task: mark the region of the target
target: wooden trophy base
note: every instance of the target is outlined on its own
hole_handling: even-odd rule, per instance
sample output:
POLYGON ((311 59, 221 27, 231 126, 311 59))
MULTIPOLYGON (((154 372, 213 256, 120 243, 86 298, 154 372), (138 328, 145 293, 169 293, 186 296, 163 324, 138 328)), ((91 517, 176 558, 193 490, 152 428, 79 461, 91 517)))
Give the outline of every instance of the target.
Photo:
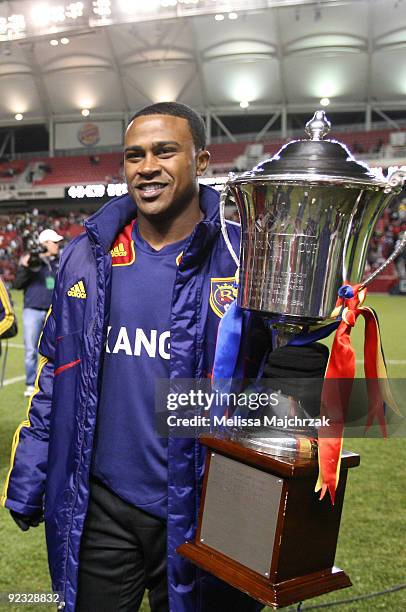
POLYGON ((348 469, 359 464, 359 455, 343 452, 340 479, 334 507, 327 496, 320 502, 314 491, 318 470, 317 460, 311 459, 275 457, 244 447, 233 441, 206 436, 200 440, 208 449, 198 528, 195 541, 185 543, 178 548, 179 553, 197 565, 257 600, 273 608, 279 608, 338 589, 351 586, 351 581, 343 570, 333 567, 348 469))

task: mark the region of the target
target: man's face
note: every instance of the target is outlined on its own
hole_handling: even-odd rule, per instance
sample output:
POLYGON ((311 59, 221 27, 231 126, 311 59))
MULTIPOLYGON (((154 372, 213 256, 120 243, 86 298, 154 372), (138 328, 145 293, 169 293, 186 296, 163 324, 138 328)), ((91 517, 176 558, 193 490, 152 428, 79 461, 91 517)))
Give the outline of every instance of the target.
POLYGON ((53 255, 57 255, 59 252, 59 243, 48 240, 43 243, 43 244, 46 249, 48 254, 53 255))
POLYGON ((140 212, 147 217, 163 218, 175 215, 185 209, 196 196, 198 192, 197 176, 202 175, 208 164, 210 154, 206 151, 196 151, 189 125, 186 119, 169 115, 149 115, 136 118, 128 127, 125 138, 125 155, 124 166, 128 189, 140 212))

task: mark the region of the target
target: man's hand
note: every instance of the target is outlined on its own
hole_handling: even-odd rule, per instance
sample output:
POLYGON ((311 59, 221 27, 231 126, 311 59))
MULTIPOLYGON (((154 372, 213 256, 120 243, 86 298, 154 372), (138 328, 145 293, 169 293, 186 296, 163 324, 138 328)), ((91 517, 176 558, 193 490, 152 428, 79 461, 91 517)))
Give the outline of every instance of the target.
POLYGON ((32 515, 23 515, 16 512, 10 509, 10 514, 15 522, 22 531, 27 531, 31 527, 37 527, 40 523, 44 521, 44 516, 42 510, 32 515))
POLYGON ((263 376, 268 379, 275 379, 277 387, 283 395, 291 397, 300 402, 301 406, 310 416, 315 417, 320 413, 320 403, 324 377, 329 357, 328 347, 316 342, 303 346, 283 346, 271 352, 264 369, 263 376))
POLYGON ((264 372, 264 377, 287 378, 323 378, 325 373, 329 357, 329 351, 327 347, 317 342, 301 346, 284 346, 276 349, 270 353, 264 372))
POLYGON ((20 259, 19 264, 23 266, 24 267, 29 267, 29 264, 31 255, 28 253, 23 255, 22 255, 20 259))

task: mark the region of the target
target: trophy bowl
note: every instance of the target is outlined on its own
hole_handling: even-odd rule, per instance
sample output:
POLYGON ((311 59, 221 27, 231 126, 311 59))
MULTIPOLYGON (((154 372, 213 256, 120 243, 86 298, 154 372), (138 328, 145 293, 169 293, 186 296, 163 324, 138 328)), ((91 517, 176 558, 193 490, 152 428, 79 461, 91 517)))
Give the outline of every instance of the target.
MULTIPOLYGON (((374 173, 366 164, 356 161, 345 145, 333 140, 322 140, 331 127, 323 111, 317 111, 306 127, 308 139, 288 142, 273 158, 240 175, 231 175, 222 194, 221 212, 222 230, 228 246, 240 270, 239 279, 238 304, 242 308, 257 311, 275 319, 276 323, 298 325, 323 323, 330 318, 336 302, 338 289, 345 283, 355 284, 361 282, 368 247, 375 224, 383 210, 401 189, 404 176, 396 172, 387 179, 374 173), (224 215, 224 206, 230 194, 235 199, 241 222, 241 241, 240 258, 236 255, 228 238, 224 215)), ((392 255, 362 286, 367 286, 399 253, 406 245, 405 238, 392 255)))
MULTIPOLYGON (((239 285, 237 303, 241 308, 261 313, 274 330, 275 347, 285 345, 298 333, 331 323, 337 316, 335 309, 339 288, 345 284, 366 286, 406 247, 406 237, 402 240, 389 258, 368 278, 362 281, 367 251, 375 224, 385 207, 402 188, 404 175, 398 171, 386 179, 382 174, 375 173, 364 163, 357 161, 342 143, 324 138, 332 128, 323 111, 317 111, 306 125, 307 139, 291 141, 269 160, 264 161, 251 170, 239 175, 231 175, 222 194, 220 211, 223 236, 239 269, 239 285), (231 196, 236 203, 241 221, 241 243, 239 257, 234 251, 228 236, 224 213, 227 200, 231 196)), ((314 454, 314 447, 303 443, 303 437, 296 432, 265 430, 253 437, 250 431, 241 429, 229 433, 243 445, 276 455, 314 454)))

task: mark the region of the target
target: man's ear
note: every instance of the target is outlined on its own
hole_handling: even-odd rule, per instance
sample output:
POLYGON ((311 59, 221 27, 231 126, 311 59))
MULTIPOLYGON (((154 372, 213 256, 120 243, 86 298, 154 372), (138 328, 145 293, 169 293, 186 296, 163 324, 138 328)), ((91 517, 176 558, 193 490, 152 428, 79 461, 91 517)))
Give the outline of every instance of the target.
POLYGON ((206 150, 201 150, 197 153, 196 160, 196 172, 197 176, 202 176, 205 172, 209 164, 210 157, 210 153, 206 150))

